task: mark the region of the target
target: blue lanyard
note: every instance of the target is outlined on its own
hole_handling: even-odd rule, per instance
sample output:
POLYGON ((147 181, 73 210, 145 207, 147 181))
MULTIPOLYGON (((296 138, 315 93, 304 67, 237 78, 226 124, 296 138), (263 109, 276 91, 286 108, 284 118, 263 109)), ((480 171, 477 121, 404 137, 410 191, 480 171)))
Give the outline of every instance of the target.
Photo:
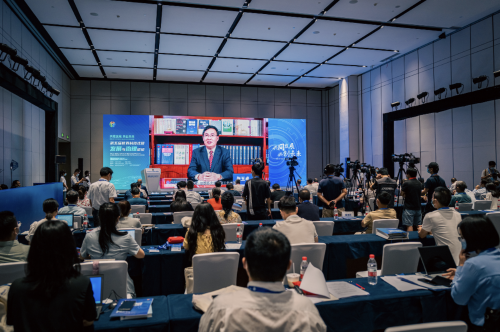
POLYGON ((108 181, 105 179, 100 179, 97 181, 108 181))
POLYGON ((68 204, 68 206, 76 206, 78 205, 72 204, 68 204))
POLYGON ((449 208, 449 207, 443 207, 438 210, 450 209, 449 208))
POLYGON ((309 203, 309 200, 304 200, 303 203, 309 203))
POLYGON ((251 291, 255 292, 266 293, 272 293, 276 294, 284 292, 284 290, 282 291, 273 291, 263 288, 255 286, 248 286, 247 288, 251 291))
POLYGON ((387 210, 389 208, 379 208, 379 210, 387 210))

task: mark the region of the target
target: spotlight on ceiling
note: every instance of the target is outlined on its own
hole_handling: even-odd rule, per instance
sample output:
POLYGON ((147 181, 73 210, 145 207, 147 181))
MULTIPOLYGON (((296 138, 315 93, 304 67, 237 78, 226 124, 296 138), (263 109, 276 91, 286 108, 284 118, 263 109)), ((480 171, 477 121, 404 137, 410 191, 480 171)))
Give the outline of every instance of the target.
POLYGON ((394 108, 396 108, 397 111, 397 108, 400 104, 400 102, 398 101, 396 102, 391 103, 391 107, 394 108))
POLYGON ((446 35, 444 31, 443 33, 439 35, 439 39, 445 39, 446 37, 446 35))
POLYGON ((423 103, 425 103, 426 99, 425 101, 425 97, 429 96, 428 95, 428 92, 423 92, 419 94, 418 93, 417 97, 419 100, 423 99, 422 102, 423 103))
POLYGON ((463 87, 465 86, 461 83, 456 83, 449 85, 449 88, 451 92, 454 88, 455 89, 457 94, 461 94, 463 91, 463 87), (462 88, 462 89, 459 93, 458 90, 461 86, 462 88))
POLYGON ((415 102, 415 98, 411 98, 406 101, 405 102, 405 103, 408 107, 408 104, 411 108, 412 105, 411 104, 415 102))
POLYGON ((17 50, 16 50, 5 44, 1 43, 0 44, 0 61, 2 62, 6 60, 7 55, 12 56, 10 57, 17 55, 17 50))
POLYGON ((500 70, 494 72, 494 76, 495 78, 500 77, 500 70))
POLYGON ((445 97, 445 99, 447 95, 447 91, 445 87, 441 87, 443 88, 440 88, 434 91, 434 95, 436 96, 437 95, 439 100, 440 98, 441 100, 441 97, 442 93, 446 92, 445 97))
POLYGON ((481 75, 481 76, 474 78, 473 79, 473 83, 478 85, 479 90, 482 86, 482 81, 483 83, 486 79, 487 81, 487 86, 486 86, 487 88, 489 84, 489 80, 488 76, 484 75, 481 75))
POLYGON ((29 61, 17 55, 13 55, 15 56, 11 56, 10 59, 13 63, 11 64, 11 68, 13 71, 17 71, 20 67, 21 65, 23 66, 27 66, 29 61))

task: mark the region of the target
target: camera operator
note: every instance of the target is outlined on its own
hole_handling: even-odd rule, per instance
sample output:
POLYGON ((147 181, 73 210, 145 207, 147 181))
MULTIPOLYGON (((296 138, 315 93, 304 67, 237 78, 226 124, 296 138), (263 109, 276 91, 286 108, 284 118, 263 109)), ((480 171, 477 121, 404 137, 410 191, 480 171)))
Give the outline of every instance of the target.
POLYGON ((421 185, 420 181, 416 179, 417 173, 417 169, 413 168, 408 168, 406 173, 408 180, 403 183, 401 191, 402 191, 402 195, 405 199, 404 206, 404 210, 402 218, 402 222, 404 226, 407 226, 407 231, 409 232, 415 230, 417 230, 418 226, 422 224, 421 205, 420 200, 421 190, 421 185))
POLYGON ((495 161, 489 161, 489 166, 488 168, 483 170, 481 174, 481 180, 488 180, 488 182, 492 182, 496 180, 497 180, 499 174, 498 170, 495 169, 496 163, 495 161))
POLYGON ((432 162, 427 166, 427 172, 432 175, 427 179, 424 185, 424 189, 422 191, 422 195, 427 194, 427 204, 425 208, 425 213, 431 212, 436 210, 432 205, 432 199, 434 191, 437 187, 446 187, 445 181, 437 174, 439 171, 439 166, 436 162, 432 162))
MULTIPOLYGON (((388 192, 393 198, 397 187, 397 182, 389 177, 389 174, 387 168, 381 168, 378 172, 375 183, 371 187, 372 190, 375 190, 376 194, 376 200, 379 196, 382 192, 388 192)), ((390 208, 394 208, 394 200, 390 200, 388 207, 390 208)))
POLYGON ((325 167, 324 172, 327 176, 327 178, 320 181, 317 194, 318 198, 323 204, 323 208, 322 217, 334 217, 334 209, 336 205, 340 216, 342 211, 344 211, 343 203, 342 199, 346 196, 347 192, 344 182, 340 176, 340 172, 339 170, 340 166, 336 169, 333 164, 329 164, 325 167))

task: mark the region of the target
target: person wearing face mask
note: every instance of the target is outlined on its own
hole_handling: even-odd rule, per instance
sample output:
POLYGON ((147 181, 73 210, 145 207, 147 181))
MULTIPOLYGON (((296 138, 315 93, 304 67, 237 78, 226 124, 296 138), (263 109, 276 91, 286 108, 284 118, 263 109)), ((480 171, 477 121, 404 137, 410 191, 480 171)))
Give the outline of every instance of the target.
MULTIPOLYGON (((432 198, 434 190, 438 187, 446 187, 445 181, 438 174, 439 170, 439 166, 436 162, 432 162, 427 166, 427 172, 432 175, 427 179, 424 185, 424 189, 422 191, 422 196, 427 195, 427 204, 425 208, 425 213, 431 212, 436 210, 432 206, 430 198, 432 198)), ((447 206, 449 205, 444 205, 447 206)))
POLYGON ((457 265, 458 265, 461 246, 457 229, 458 225, 462 220, 460 213, 449 207, 451 199, 451 192, 445 187, 438 187, 434 189, 432 199, 429 201, 436 210, 428 213, 425 215, 422 226, 418 226, 419 237, 424 238, 431 233, 434 237, 436 245, 446 245, 448 246, 457 265))
POLYGON ((81 171, 79 169, 75 169, 73 176, 71 176, 71 185, 72 189, 76 184, 77 186, 80 185, 84 180, 84 178, 83 178, 80 180, 78 180, 78 177, 81 171))
POLYGON ((67 175, 65 171, 63 170, 59 171, 60 181, 63 185, 63 203, 66 199, 66 193, 68 189, 65 176, 67 175))
POLYGON ((467 305, 468 309, 461 318, 468 326, 468 331, 493 331, 496 329, 487 329, 488 323, 493 327, 498 327, 500 322, 490 322, 485 320, 486 308, 500 310, 500 294, 499 290, 500 280, 500 250, 496 248, 499 244, 499 235, 489 217, 484 218, 480 216, 471 216, 465 218, 458 226, 458 231, 460 238, 461 248, 458 267, 449 269, 443 276, 453 280, 451 291, 452 298, 459 305, 467 305), (467 252, 475 252, 477 256, 469 258, 467 252))

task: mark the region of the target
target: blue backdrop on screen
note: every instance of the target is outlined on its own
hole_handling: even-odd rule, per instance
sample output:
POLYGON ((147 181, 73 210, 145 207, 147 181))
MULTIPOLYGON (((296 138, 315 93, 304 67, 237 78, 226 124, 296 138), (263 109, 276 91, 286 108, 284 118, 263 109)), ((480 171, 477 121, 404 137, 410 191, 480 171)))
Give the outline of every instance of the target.
MULTIPOLYGON (((269 150, 268 160, 269 170, 269 179, 272 184, 278 183, 282 186, 286 185, 289 178, 289 169, 286 163, 285 159, 294 156, 298 157, 299 166, 296 167, 296 172, 302 179, 304 185, 307 178, 306 123, 306 119, 276 119, 268 118, 269 150)), ((296 175, 297 180, 300 178, 296 175)))
POLYGON ((145 115, 103 115, 103 166, 109 166, 113 171, 112 182, 117 189, 130 189, 130 184, 140 178, 142 169, 149 167, 149 116, 145 115))

